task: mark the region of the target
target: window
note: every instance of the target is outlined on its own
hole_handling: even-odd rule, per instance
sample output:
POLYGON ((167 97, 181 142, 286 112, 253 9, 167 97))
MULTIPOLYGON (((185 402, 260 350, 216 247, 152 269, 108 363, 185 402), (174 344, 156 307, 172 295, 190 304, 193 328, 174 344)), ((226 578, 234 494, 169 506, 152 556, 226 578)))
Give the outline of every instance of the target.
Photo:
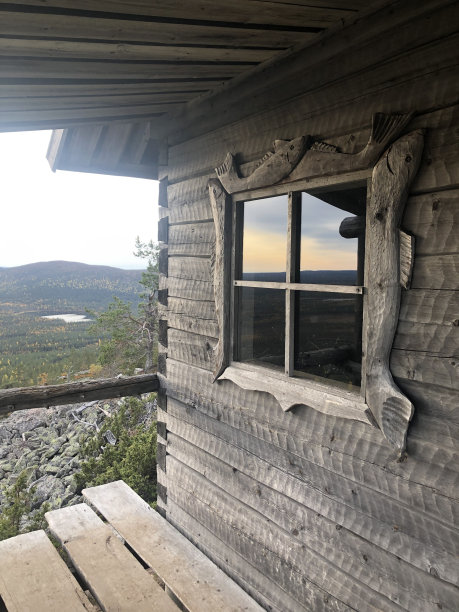
POLYGON ((364 253, 364 219, 366 204, 366 185, 356 187, 330 190, 312 193, 298 192, 260 199, 236 202, 235 231, 234 291, 233 360, 266 366, 292 376, 313 380, 358 391, 361 381, 364 253))
POLYGON ((216 317, 220 335, 213 351, 213 382, 228 380, 247 390, 265 392, 275 397, 284 411, 303 404, 329 415, 376 424, 399 454, 404 451, 408 426, 415 407, 395 384, 390 368, 391 352, 397 326, 401 291, 409 289, 413 267, 415 239, 401 227, 404 206, 413 180, 420 166, 424 136, 420 129, 398 136, 410 120, 410 115, 375 113, 368 144, 356 154, 341 153, 333 144, 302 137, 287 141, 275 141, 273 148, 259 163, 249 162, 240 167, 230 152, 207 184, 215 228, 215 251, 212 260, 216 317), (339 181, 343 187, 321 188, 339 181), (368 181, 369 197, 367 203, 365 184, 358 181, 368 181), (344 242, 338 247, 337 226, 344 242), (258 261, 268 263, 266 268, 259 267, 258 261), (297 191, 284 195, 293 185, 297 191), (341 210, 346 219, 335 216, 341 210), (352 254, 354 265, 347 263, 352 254))

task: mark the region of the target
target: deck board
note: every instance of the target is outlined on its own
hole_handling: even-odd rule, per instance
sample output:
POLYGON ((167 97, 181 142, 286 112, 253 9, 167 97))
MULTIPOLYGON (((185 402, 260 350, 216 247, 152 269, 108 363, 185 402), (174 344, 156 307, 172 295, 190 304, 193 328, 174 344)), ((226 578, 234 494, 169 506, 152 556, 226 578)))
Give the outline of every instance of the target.
POLYGON ((178 608, 149 573, 145 570, 114 533, 86 504, 79 504, 46 513, 46 518, 52 532, 61 542, 79 573, 89 586, 102 609, 107 611, 118 610, 137 612, 156 610, 156 612, 177 612, 178 608))
POLYGON ((157 573, 180 602, 191 612, 214 612, 221 609, 226 612, 259 611, 263 610, 256 602, 231 580, 199 550, 147 504, 122 481, 118 481, 106 485, 85 489, 82 494, 112 525, 144 561, 157 573))
POLYGON ((44 531, 40 530, 20 535, 0 542, 0 595, 3 600, 8 612, 70 612, 93 611, 94 608, 46 535, 44 531))

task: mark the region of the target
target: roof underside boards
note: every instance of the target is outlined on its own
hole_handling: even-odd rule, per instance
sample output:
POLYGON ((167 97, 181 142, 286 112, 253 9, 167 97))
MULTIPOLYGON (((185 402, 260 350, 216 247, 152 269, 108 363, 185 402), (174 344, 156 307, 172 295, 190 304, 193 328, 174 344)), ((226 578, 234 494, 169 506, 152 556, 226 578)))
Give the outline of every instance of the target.
POLYGON ((230 2, 215 0, 100 0, 14 0, 9 2, 0 1, 0 131, 59 128, 94 123, 147 121, 178 110, 191 100, 216 88, 292 47, 312 42, 326 29, 354 15, 366 3, 362 0, 234 0, 230 2))

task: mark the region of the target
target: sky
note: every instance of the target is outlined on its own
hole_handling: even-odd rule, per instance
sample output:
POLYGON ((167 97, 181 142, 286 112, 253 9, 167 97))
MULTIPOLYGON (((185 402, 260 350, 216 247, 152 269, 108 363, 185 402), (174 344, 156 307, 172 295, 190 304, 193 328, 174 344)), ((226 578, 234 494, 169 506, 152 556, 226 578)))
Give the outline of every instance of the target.
MULTIPOLYGON (((339 227, 342 220, 352 215, 348 212, 342 211, 307 193, 302 193, 302 211, 300 265, 300 270, 356 270, 357 258, 357 240, 342 238, 339 234, 339 227)), ((243 271, 248 273, 253 272, 282 272, 286 270, 287 245, 287 196, 278 196, 244 203, 243 271)))
POLYGON ((133 256, 137 235, 144 242, 157 239, 157 202, 158 182, 149 180, 62 171, 52 172, 46 159, 46 153, 51 132, 47 131, 0 133, 0 267, 8 267, 43 261, 63 260, 133 269, 145 267, 145 262, 133 256))

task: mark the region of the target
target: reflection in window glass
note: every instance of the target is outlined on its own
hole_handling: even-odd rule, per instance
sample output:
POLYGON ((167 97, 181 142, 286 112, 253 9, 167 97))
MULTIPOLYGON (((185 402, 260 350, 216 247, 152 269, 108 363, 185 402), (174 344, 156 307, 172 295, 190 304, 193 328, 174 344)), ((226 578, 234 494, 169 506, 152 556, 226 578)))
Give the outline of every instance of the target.
POLYGON ((295 342, 295 370, 301 372, 354 386, 359 386, 361 381, 361 339, 362 317, 362 295, 358 294, 330 293, 326 292, 298 292, 297 331, 295 342))
POLYGON ((285 282, 287 239, 287 223, 288 197, 284 196, 244 202, 243 264, 243 280, 249 280, 285 282))
POLYGON ((285 355, 285 292, 281 290, 241 287, 239 295, 240 303, 239 326, 239 352, 241 361, 259 361, 283 367, 285 355))
POLYGON ((357 239, 348 239, 340 236, 339 229, 342 220, 353 215, 347 211, 336 207, 318 198, 307 193, 302 193, 301 210, 301 239, 300 282, 314 284, 357 285, 357 253, 358 243, 357 239))

